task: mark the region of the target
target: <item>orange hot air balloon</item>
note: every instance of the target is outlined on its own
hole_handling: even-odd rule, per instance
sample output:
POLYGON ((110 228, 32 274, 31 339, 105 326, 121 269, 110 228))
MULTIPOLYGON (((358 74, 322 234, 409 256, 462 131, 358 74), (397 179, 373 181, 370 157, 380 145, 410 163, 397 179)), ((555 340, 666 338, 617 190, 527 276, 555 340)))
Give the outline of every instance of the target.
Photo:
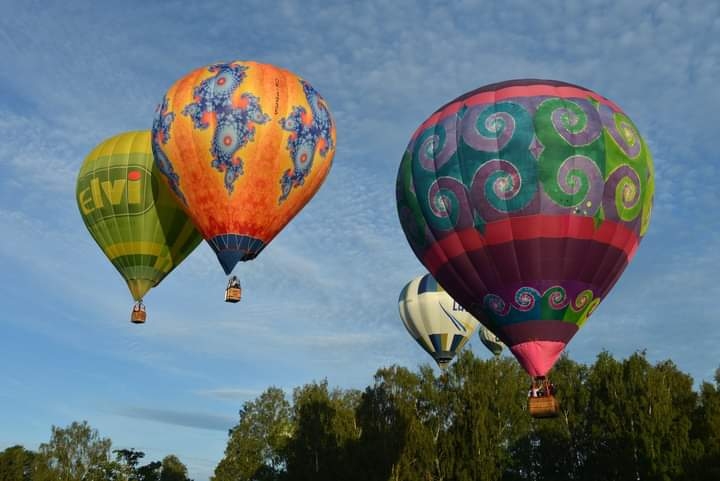
MULTIPOLYGON (((230 274, 237 262, 253 259, 303 207, 318 190, 330 169, 336 142, 336 131, 327 103, 308 82, 289 71, 272 65, 254 62, 234 61, 199 68, 179 80, 167 91, 158 109, 153 125, 153 148, 158 166, 176 197, 214 251, 226 274, 230 274)), ((236 298, 229 301, 239 300, 239 284, 236 298)))

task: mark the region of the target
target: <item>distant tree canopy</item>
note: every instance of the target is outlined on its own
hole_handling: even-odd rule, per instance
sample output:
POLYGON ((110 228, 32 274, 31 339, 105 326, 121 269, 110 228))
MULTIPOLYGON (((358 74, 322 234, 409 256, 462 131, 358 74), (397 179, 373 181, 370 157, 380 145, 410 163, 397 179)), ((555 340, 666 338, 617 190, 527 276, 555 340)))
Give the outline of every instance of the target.
POLYGON ((156 461, 143 465, 139 465, 145 453, 131 449, 118 449, 113 451, 114 459, 111 455, 112 441, 108 438, 102 438, 97 431, 84 422, 75 422, 64 428, 53 426, 51 430, 51 439, 46 443, 41 444, 37 452, 27 450, 21 446, 13 446, 0 452, 0 481, 192 481, 187 475, 187 468, 175 455, 167 455, 161 463, 156 461))
POLYGON ((582 480, 705 481, 720 478, 720 369, 713 384, 704 382, 698 392, 693 391, 693 381, 669 360, 651 365, 642 351, 620 362, 604 351, 590 367, 562 357, 551 374, 561 405, 561 416, 551 420, 534 420, 527 414, 526 401, 529 379, 512 358, 481 360, 465 349, 440 379, 428 365, 415 372, 395 366, 378 370, 373 384, 362 391, 329 389, 326 381, 295 388, 291 403, 279 388, 271 387, 254 400, 243 404, 238 423, 230 432, 226 453, 216 468, 212 481, 547 481, 582 480))

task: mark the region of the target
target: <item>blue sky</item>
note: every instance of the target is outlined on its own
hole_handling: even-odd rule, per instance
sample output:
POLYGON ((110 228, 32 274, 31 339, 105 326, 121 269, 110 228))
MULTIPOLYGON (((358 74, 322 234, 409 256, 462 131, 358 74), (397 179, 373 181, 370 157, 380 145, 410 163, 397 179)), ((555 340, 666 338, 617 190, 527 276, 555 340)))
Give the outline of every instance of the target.
MULTIPOLYGON (((717 151, 720 117, 720 3, 712 1, 664 2, 649 1, 427 2, 368 0, 361 2, 298 1, 186 2, 66 2, 50 8, 43 2, 1 0, 0 5, 0 211, 0 292, 0 450, 19 442, 32 449, 49 438, 50 426, 85 419, 118 446, 143 449, 152 460, 174 452, 186 463, 196 481, 206 480, 220 459, 240 405, 272 384, 287 389, 324 378, 340 387, 365 387, 378 367, 392 363, 414 367, 430 359, 406 333, 396 310, 397 293, 409 279, 424 272, 405 240, 396 215, 394 186, 397 166, 412 132, 438 106, 475 87, 512 78, 552 78, 586 86, 617 102, 634 121, 655 154, 656 204, 649 232, 625 275, 568 347, 572 359, 590 363, 602 348, 621 358, 644 348, 652 361, 670 358, 698 381, 709 380, 720 363, 720 290, 715 275, 720 262, 720 162, 717 151), (280 64, 309 80, 328 102, 337 123, 338 141, 334 164, 323 187, 301 213, 256 260, 237 269, 244 286, 244 301, 236 306, 221 302, 225 277, 210 248, 203 244, 146 299, 150 321, 140 328, 127 322, 131 299, 122 280, 91 239, 80 219, 74 196, 75 176, 85 155, 101 140, 126 130, 150 129, 155 105, 175 79, 200 66, 232 58, 280 64)), ((477 339, 470 346, 481 356, 487 356, 477 339)))

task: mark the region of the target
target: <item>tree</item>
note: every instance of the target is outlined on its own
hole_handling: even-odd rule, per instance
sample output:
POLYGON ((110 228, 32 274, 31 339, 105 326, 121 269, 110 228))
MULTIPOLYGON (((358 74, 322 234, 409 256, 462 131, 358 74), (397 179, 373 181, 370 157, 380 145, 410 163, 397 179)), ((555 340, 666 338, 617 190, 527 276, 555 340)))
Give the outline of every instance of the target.
POLYGON ((155 461, 142 466, 137 468, 137 475, 138 481, 160 481, 161 475, 162 463, 158 461, 155 461))
POLYGON ((91 428, 85 420, 81 423, 75 422, 65 428, 52 426, 52 433, 50 441, 39 446, 39 453, 38 460, 41 465, 34 477, 40 481, 105 481, 113 476, 109 474, 113 467, 110 458, 111 439, 107 438, 101 438, 97 430, 91 428))
POLYGON ((313 383, 294 390, 293 431, 284 451, 287 464, 288 480, 316 481, 346 479, 351 475, 350 460, 347 454, 348 445, 360 435, 355 420, 355 412, 358 396, 355 391, 328 390, 327 380, 320 383, 313 383))
POLYGON ((225 457, 218 466, 213 481, 321 481, 342 479, 349 481, 559 481, 623 479, 642 481, 696 481, 720 478, 720 368, 714 384, 704 383, 699 394, 692 390, 693 380, 668 360, 651 365, 641 351, 620 362, 606 352, 600 353, 592 366, 581 365, 561 356, 551 374, 560 404, 560 417, 536 421, 527 412, 528 377, 515 360, 508 358, 481 360, 465 349, 438 379, 432 367, 424 365, 416 373, 397 365, 377 370, 373 384, 362 391, 329 389, 326 381, 295 388, 291 405, 279 389, 271 389, 243 407, 238 425, 232 430, 225 457))
POLYGON ((116 456, 117 468, 113 479, 117 481, 160 481, 162 462, 156 461, 140 466, 139 465, 140 460, 145 457, 145 453, 131 448, 125 449, 112 450, 116 456))
POLYGON ((669 360, 652 367, 646 359, 644 351, 634 354, 621 363, 615 360, 607 353, 601 353, 592 369, 588 381, 590 396, 587 415, 587 435, 585 479, 618 479, 661 480, 680 479, 684 474, 684 461, 691 451, 690 436, 691 421, 690 417, 696 401, 692 388, 692 378, 678 371, 669 360))
POLYGON ((449 370, 446 386, 450 403, 448 426, 440 441, 441 462, 445 479, 460 481, 493 481, 501 479, 504 470, 512 470, 510 449, 527 433, 529 420, 526 411, 527 375, 522 372, 515 361, 508 358, 484 361, 473 356, 470 350, 461 353, 449 370))
POLYGON ((32 469, 36 453, 27 450, 19 445, 6 448, 0 455, 0 481, 31 481, 32 469))
POLYGON ((700 388, 699 402, 693 414, 692 421, 691 438, 695 449, 692 457, 688 458, 688 479, 694 481, 703 481, 711 479, 720 479, 720 369, 717 369, 715 377, 715 386, 705 381, 700 388))
POLYGON ((193 481, 187 477, 187 467, 174 455, 168 455, 163 458, 161 468, 160 481, 193 481))
POLYGON ((230 438, 223 457, 214 472, 213 481, 234 481, 269 480, 276 479, 285 469, 284 448, 292 433, 291 408, 281 388, 270 387, 255 400, 246 402, 239 412, 240 418, 238 423, 230 432, 230 438))

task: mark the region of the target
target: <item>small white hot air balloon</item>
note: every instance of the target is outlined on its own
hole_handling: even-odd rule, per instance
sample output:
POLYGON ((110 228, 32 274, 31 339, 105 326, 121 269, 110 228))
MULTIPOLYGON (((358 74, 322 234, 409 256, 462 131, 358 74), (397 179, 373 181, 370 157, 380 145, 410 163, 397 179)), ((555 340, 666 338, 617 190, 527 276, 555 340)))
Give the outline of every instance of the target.
POLYGON ((451 298, 429 273, 411 280, 403 289, 399 297, 399 306, 400 316, 407 330, 423 349, 431 355, 443 372, 448 364, 471 337, 480 324, 473 316, 451 298))

